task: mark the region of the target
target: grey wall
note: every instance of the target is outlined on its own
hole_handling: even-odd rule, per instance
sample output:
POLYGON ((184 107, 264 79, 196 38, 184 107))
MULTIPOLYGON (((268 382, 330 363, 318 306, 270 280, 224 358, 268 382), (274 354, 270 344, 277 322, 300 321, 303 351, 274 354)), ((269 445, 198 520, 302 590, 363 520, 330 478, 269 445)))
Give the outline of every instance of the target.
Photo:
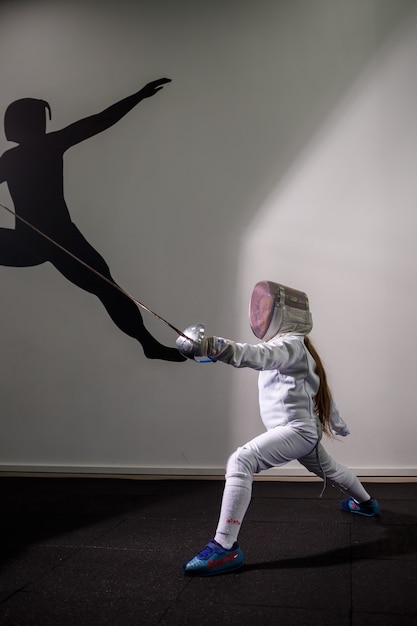
MULTIPOLYGON (((200 2, 157 0, 150 2, 41 1, 0 3, 0 112, 13 100, 27 96, 46 99, 52 106, 51 131, 99 111, 153 79, 168 75, 173 81, 152 99, 143 102, 112 128, 69 150, 65 160, 65 195, 73 221, 106 260, 117 282, 180 329, 196 321, 205 322, 208 333, 251 342, 246 306, 255 280, 278 280, 309 292, 315 324, 313 336, 326 364, 337 403, 352 432, 351 438, 327 446, 338 458, 363 474, 416 474, 414 401, 416 295, 414 291, 416 260, 415 222, 417 3, 403 0, 279 0, 200 2)), ((1 467, 100 471, 217 473, 234 447, 263 430, 258 416, 256 372, 234 370, 224 365, 175 364, 145 359, 139 345, 116 329, 98 300, 66 281, 50 264, 29 268, 0 267, 2 356, 1 467)), ((160 341, 174 346, 175 333, 145 312, 145 324, 160 341)), ((0 211, 0 227, 14 228, 13 217, 0 211)), ((1 185, 0 202, 12 206, 5 183, 1 185)), ((12 147, 0 133, 0 153, 12 147)), ((298 473, 296 462, 277 473, 298 473)))

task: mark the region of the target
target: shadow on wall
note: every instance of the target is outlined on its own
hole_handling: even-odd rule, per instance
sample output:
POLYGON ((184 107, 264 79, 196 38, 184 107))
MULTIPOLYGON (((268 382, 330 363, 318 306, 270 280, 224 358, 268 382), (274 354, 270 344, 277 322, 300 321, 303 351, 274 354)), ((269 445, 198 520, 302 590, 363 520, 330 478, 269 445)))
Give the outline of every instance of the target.
POLYGON ((105 261, 83 236, 72 221, 64 197, 63 166, 63 155, 67 149, 111 127, 141 101, 154 95, 170 80, 163 78, 147 84, 139 91, 109 107, 100 113, 80 120, 56 132, 46 133, 46 109, 51 119, 50 105, 43 100, 26 98, 14 101, 7 108, 4 119, 6 138, 19 144, 4 153, 0 160, 0 182, 6 182, 13 200, 16 217, 15 229, 0 228, 0 263, 5 266, 26 267, 38 265, 48 261, 75 285, 99 298, 113 321, 123 332, 140 342, 147 358, 178 362, 186 360, 176 349, 164 346, 157 341, 145 327, 140 313, 135 303, 116 284, 105 261))

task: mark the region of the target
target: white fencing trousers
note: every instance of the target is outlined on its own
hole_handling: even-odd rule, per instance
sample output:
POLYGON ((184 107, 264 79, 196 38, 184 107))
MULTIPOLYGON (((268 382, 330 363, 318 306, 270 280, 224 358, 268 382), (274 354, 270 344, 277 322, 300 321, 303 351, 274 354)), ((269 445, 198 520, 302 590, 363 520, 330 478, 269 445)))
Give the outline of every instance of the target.
POLYGON ((321 434, 320 428, 314 434, 314 429, 302 431, 289 424, 285 426, 279 426, 263 433, 235 451, 229 458, 226 469, 226 482, 224 490, 220 515, 215 538, 223 547, 230 548, 236 540, 245 514, 251 500, 253 475, 263 470, 283 465, 292 460, 297 460, 310 471, 323 478, 361 502, 367 500, 370 496, 350 469, 334 460, 326 451, 319 441, 321 434))

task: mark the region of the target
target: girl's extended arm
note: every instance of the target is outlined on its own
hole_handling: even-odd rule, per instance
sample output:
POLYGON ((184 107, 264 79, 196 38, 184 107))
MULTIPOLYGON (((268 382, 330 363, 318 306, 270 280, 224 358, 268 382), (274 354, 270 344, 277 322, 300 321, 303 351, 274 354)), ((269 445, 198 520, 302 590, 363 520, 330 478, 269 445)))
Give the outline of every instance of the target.
POLYGON ((257 370, 264 370, 284 368, 290 364, 302 358, 304 351, 302 342, 291 342, 284 339, 277 340, 266 343, 253 344, 243 343, 239 343, 226 339, 218 337, 204 338, 199 347, 198 354, 207 356, 214 361, 221 361, 237 368, 249 368, 257 370))

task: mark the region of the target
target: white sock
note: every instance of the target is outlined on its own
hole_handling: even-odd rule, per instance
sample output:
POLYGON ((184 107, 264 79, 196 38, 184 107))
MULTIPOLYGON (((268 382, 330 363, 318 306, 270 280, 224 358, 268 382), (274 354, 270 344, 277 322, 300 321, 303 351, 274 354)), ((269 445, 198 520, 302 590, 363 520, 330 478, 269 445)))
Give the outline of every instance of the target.
POLYGON ((371 496, 365 489, 358 479, 355 477, 353 484, 346 490, 358 503, 362 503, 370 499, 371 496))
POLYGON ((227 479, 223 495, 221 510, 218 525, 214 539, 226 549, 230 549, 236 541, 238 536, 243 519, 249 505, 251 499, 252 485, 252 480, 247 478, 232 477, 227 479))

